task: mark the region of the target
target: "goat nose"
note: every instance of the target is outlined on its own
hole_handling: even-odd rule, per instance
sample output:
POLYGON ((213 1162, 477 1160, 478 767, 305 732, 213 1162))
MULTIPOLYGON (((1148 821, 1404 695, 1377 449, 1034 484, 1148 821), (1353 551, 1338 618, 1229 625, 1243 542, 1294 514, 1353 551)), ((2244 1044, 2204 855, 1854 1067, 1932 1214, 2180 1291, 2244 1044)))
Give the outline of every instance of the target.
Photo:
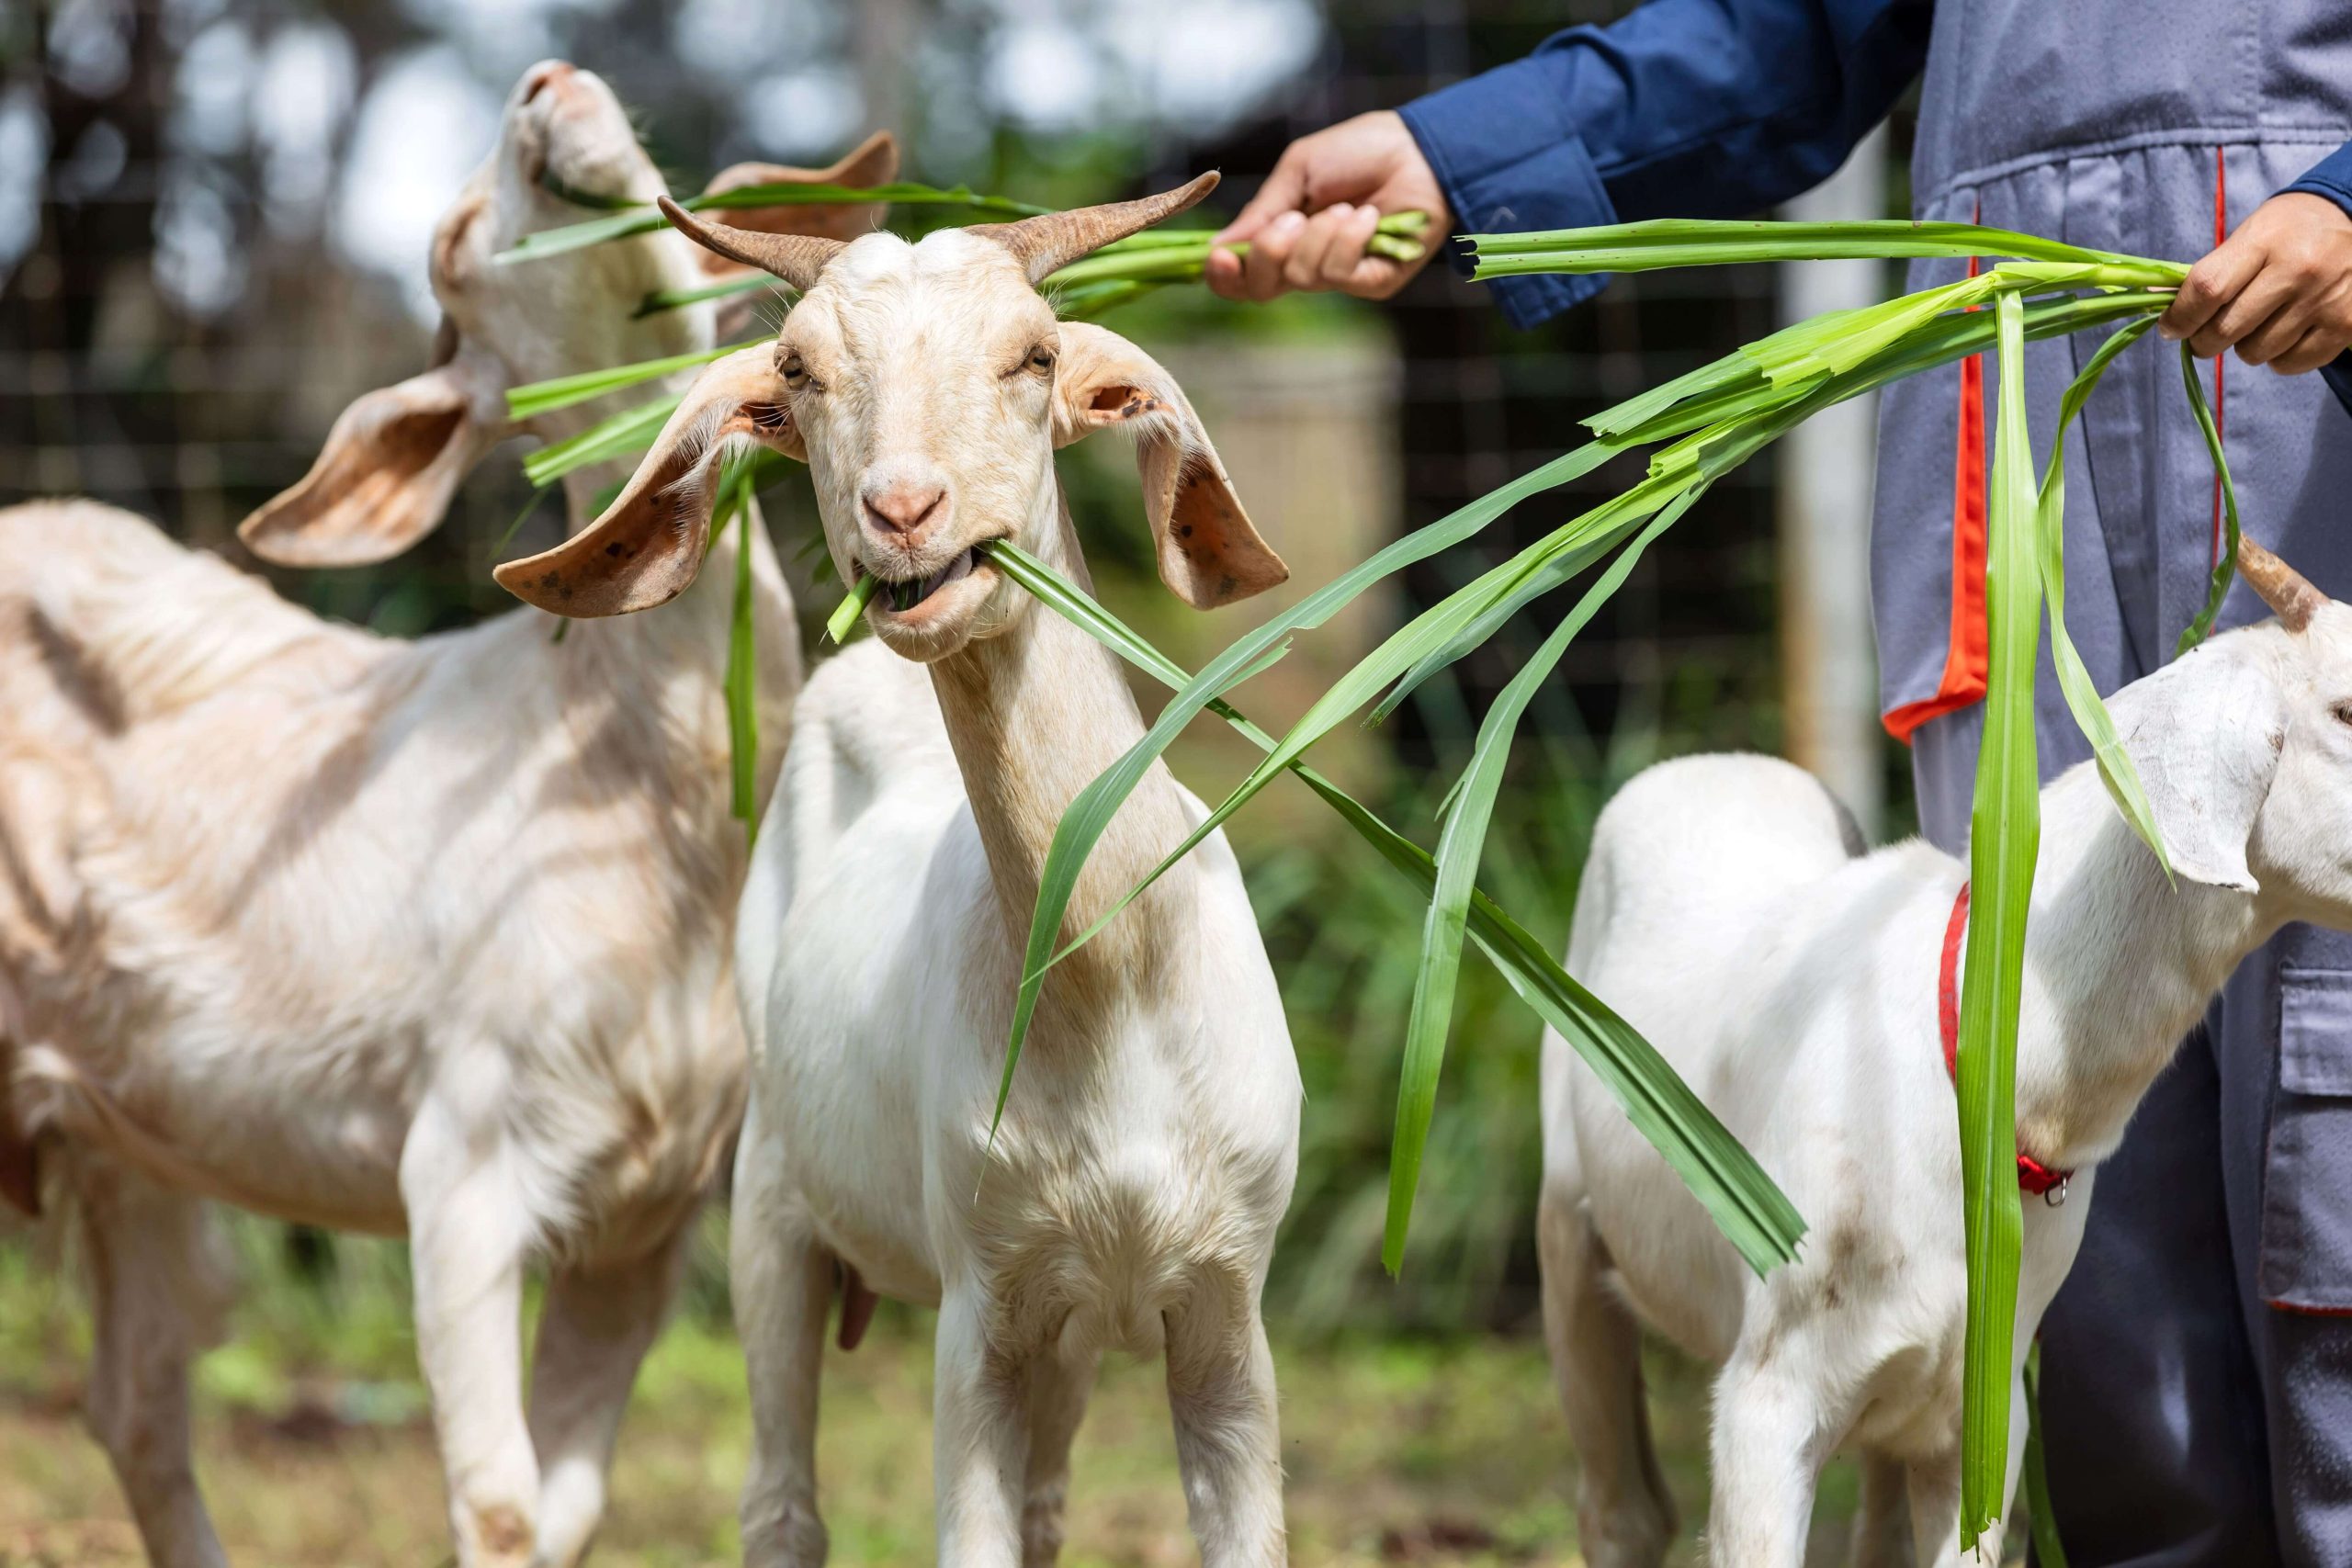
POLYGON ((870 524, 881 533, 910 536, 934 517, 944 500, 944 489, 935 484, 900 482, 865 491, 861 497, 870 524))

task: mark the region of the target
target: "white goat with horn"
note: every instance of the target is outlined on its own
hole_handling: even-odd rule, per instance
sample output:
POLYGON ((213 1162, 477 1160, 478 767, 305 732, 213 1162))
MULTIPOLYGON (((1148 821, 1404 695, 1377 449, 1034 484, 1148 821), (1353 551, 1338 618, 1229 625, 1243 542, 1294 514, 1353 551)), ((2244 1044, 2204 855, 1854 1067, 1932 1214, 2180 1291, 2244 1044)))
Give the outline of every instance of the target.
MULTIPOLYGON (((325 623, 132 516, 87 503, 36 502, 0 515, 0 1174, 20 1204, 39 1202, 38 1156, 73 1190, 88 1234, 97 1331, 88 1407, 157 1564, 202 1568, 223 1560, 189 1467, 187 1370, 215 1298, 201 1198, 412 1241, 419 1337, 464 1568, 573 1563, 600 1517, 609 1452, 638 1362, 662 1321, 691 1219, 739 1116, 746 1061, 729 967, 732 909, 746 863, 742 828, 730 820, 722 683, 735 541, 716 546, 721 582, 665 616, 550 641, 548 619, 526 611, 409 644, 325 623), (526 1266, 550 1267, 527 1413, 517 1331, 526 1266)), ((667 231, 511 268, 490 259, 526 233, 582 216, 548 187, 649 202, 663 186, 602 81, 552 61, 527 73, 508 102, 498 146, 437 229, 431 272, 446 317, 435 366, 351 405, 308 477, 246 522, 255 550, 300 565, 381 560, 435 526, 464 473, 506 434, 509 384, 709 345, 710 307, 632 320, 643 294, 707 280, 702 252, 667 231)), ((796 625, 771 551, 752 529, 767 781, 798 676, 796 625)), ((821 173, 745 166, 724 179, 888 180, 896 152, 884 137, 821 173)), ((789 206, 738 219, 856 231, 866 210, 789 206)), ((601 412, 582 407, 526 422, 546 441, 582 430, 601 412)), ((586 470, 566 485, 575 527, 602 475, 586 470)))
MULTIPOLYGON (((1594 1568, 1656 1568, 1675 1528, 1644 1412, 1637 1323, 1723 1368, 1715 1386, 1709 1557, 1724 1568, 1799 1568, 1819 1468, 1835 1450, 1859 1452, 1864 1481, 1857 1562, 1957 1565, 1966 1278, 1957 1111, 1941 1035, 1956 1006, 1965 866, 1918 840, 1866 855, 1845 812, 1810 774, 1761 756, 1710 756, 1663 763, 1631 782, 1601 814, 1577 910, 1569 965, 1652 1040, 1813 1221, 1800 1260, 1758 1280, 1672 1174, 1551 1035, 1544 1046, 1544 1176, 1539 1229, 1547 1337, 1580 1464, 1580 1545, 1594 1568)), ((2109 705, 2165 838, 2177 886, 2113 806, 2088 761, 2044 788, 2015 1076, 2019 1186, 2059 1201, 2026 1201, 2013 1383, 2044 1311, 2073 1262, 2098 1173, 2145 1090, 2237 964, 2290 920, 2352 929, 2352 615, 2249 540, 2239 565, 2278 618, 2221 636, 2111 697, 2109 705)), ((2022 1393, 2012 1387, 2008 1484, 2013 1490, 2025 1432, 2022 1393)))
MULTIPOLYGON (((1050 1563, 1058 1549, 1069 1449, 1102 1350, 1163 1351, 1193 1529, 1210 1568, 1277 1562, 1284 1556, 1274 1384, 1258 1302, 1295 1170, 1300 1085, 1272 976, 1231 852, 1216 837, 1049 976, 1001 1129, 989 1135, 1025 932, 1055 822, 1079 790, 1143 732, 1114 659, 1012 587, 976 547, 1008 538, 1075 576, 1084 570, 1053 470, 1052 449, 1101 427, 1135 433, 1162 578, 1202 609, 1272 587, 1287 573, 1249 524, 1188 401, 1161 367, 1108 331, 1057 321, 1034 286, 1059 265, 1196 202, 1214 175, 1157 198, 904 241, 881 233, 851 243, 707 230, 673 207, 671 220, 723 255, 766 267, 803 292, 775 344, 748 349, 707 371, 628 491, 587 535, 499 575, 529 601, 572 613, 612 614, 661 603, 692 581, 719 437, 752 439, 809 463, 829 544, 845 580, 871 574, 889 586, 866 613, 878 639, 828 662, 810 682, 739 924, 738 964, 759 1059, 735 1185, 734 1297, 752 1375, 757 1434, 741 1522, 752 1563, 814 1565, 826 1555, 812 1473, 820 1350, 838 1266, 845 1277, 844 1335, 853 1337, 873 1292, 939 1306, 934 1448, 940 1562, 954 1567, 1050 1563)), ((1069 907, 1069 931, 1084 928, 1205 814, 1157 764, 1103 837, 1069 907)))

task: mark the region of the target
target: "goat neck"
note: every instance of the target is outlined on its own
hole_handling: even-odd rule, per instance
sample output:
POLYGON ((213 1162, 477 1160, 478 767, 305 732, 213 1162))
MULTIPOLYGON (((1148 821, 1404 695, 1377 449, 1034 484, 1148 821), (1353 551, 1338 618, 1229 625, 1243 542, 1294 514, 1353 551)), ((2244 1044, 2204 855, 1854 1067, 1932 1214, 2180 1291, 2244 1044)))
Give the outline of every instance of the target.
MULTIPOLYGON (((928 666, 994 882, 1001 914, 1014 953, 1023 951, 1053 832, 1071 799, 1145 733, 1136 702, 1113 655, 1059 616, 1020 595, 997 635, 977 638, 928 666)), ((1111 822, 1080 877, 1058 941, 1066 943, 1086 930, 1180 841, 1189 827, 1177 787, 1163 765, 1155 763, 1111 822)), ((1190 869, 1180 864, 1085 947, 1057 966, 1045 994, 1065 1005, 1148 986, 1168 951, 1161 938, 1173 901, 1189 897, 1190 869)), ((1030 536, 1050 541, 1049 564, 1091 589, 1067 510, 1056 485, 1047 491, 1055 525, 1030 536)))
POLYGON ((2092 763, 2069 770, 2042 791, 2041 848, 2027 936, 2026 981, 2018 1039, 2016 1100, 2019 1145, 2051 1167, 2074 1168, 2110 1155, 2143 1095, 2236 965, 2286 922, 2286 915, 2263 896, 2199 885, 2184 877, 2171 882, 2105 793, 2092 763))

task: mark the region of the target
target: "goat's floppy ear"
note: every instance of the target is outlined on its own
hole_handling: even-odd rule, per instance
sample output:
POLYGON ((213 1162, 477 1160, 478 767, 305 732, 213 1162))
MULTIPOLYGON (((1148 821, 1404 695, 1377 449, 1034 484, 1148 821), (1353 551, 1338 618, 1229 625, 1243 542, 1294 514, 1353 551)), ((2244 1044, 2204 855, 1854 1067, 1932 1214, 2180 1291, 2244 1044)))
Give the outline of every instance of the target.
POLYGON ((715 361, 698 378, 619 495, 593 525, 554 549, 497 567, 497 582, 527 603, 571 618, 614 615, 653 607, 674 598, 695 580, 707 549, 722 449, 730 437, 748 437, 786 456, 805 460, 805 451, 794 428, 773 344, 763 342, 715 361))
POLYGON ((458 349, 421 375, 357 398, 337 419, 305 479, 251 513, 239 526, 239 536, 254 554, 279 565, 310 568, 358 566, 387 560, 412 547, 439 525, 460 481, 509 431, 503 406, 504 376, 489 357, 458 349))
MULTIPOLYGON (((897 175, 899 154, 894 136, 879 130, 831 166, 815 170, 763 163, 740 163, 713 176, 704 194, 718 195, 756 185, 831 185, 860 188, 888 185, 897 175)), ((795 233, 843 241, 855 239, 876 228, 887 214, 887 204, 782 204, 757 208, 711 208, 704 210, 705 220, 727 227, 773 233, 795 233)), ((750 269, 706 249, 697 252, 703 269, 715 276, 729 276, 750 269)))
POLYGON ((1262 592, 1287 581, 1288 568, 1256 531, 1232 491, 1231 483, 1196 414, 1170 373, 1132 344, 1100 326, 1072 322, 1060 325, 1053 415, 1055 445, 1063 446, 1100 429, 1121 426, 1135 434, 1147 508, 1155 539, 1159 573, 1167 586, 1195 609, 1214 608, 1262 592))
POLYGON ((2109 703, 2120 737, 2135 765, 2177 874, 2199 883, 2253 893, 2258 885, 2246 862, 2246 847, 2278 766, 2288 722, 2286 702, 2268 649, 2242 637, 2207 643, 2117 694, 2109 703))

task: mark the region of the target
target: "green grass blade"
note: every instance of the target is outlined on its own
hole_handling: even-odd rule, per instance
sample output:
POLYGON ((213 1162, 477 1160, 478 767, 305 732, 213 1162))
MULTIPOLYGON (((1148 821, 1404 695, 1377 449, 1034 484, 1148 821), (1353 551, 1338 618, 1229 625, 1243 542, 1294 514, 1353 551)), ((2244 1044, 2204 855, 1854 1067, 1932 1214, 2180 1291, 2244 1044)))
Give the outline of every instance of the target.
POLYGON ((2147 259, 2088 249, 2019 232, 1983 225, 1890 220, 1814 222, 1662 220, 1572 230, 1463 236, 1475 251, 1477 279, 1534 272, 1620 272, 1684 266, 1804 260, 1999 256, 2059 263, 2147 265, 2147 259))
POLYGON ((1453 644, 1460 634, 1556 556, 1621 521, 1646 516, 1671 502, 1682 487, 1675 482, 1651 479, 1587 513, 1542 545, 1494 569, 1418 615, 1346 672, 1315 702, 1270 754, 1159 864, 1045 964, 1048 969, 1092 939, 1136 898, 1258 794, 1295 759, 1431 653, 1453 644))
POLYGON ((583 402, 685 369, 702 366, 761 341, 752 338, 707 350, 644 361, 535 382, 512 389, 506 394, 508 418, 524 420, 583 402))
POLYGON ((1040 888, 1023 963, 1023 977, 1009 1029, 1004 1080, 995 1112, 999 1119, 1080 868, 1117 810, 1175 738, 1212 700, 1222 696, 1281 649, 1295 631, 1317 627, 1381 580, 1475 536, 1521 500, 1572 480, 1600 465, 1622 447, 1597 440, 1573 450, 1429 525, 1407 535, 1226 649, 1178 692, 1140 740, 1083 788, 1064 811, 1040 874, 1040 888))
POLYGON ((697 303, 773 289, 787 302, 795 297, 792 290, 773 276, 761 272, 751 272, 695 288, 659 290, 646 294, 631 315, 636 320, 697 303))
POLYGON ((845 597, 828 618, 826 629, 830 639, 837 645, 845 643, 864 615, 866 607, 880 587, 880 580, 869 574, 860 574, 853 584, 845 597))
POLYGON ((2152 851, 2170 879, 2171 870, 2162 835, 2132 761, 2119 739, 2109 714, 2065 628, 2064 547, 2064 456, 2067 432, 2113 359, 2154 325, 2155 317, 2147 316, 2126 324, 2099 346, 2064 393, 2036 509, 2040 578, 2046 603, 2053 663, 2060 687, 2079 728, 2090 743, 2103 782, 2120 811, 2152 851))
POLYGON ((683 394, 672 394, 618 412, 577 434, 527 454, 522 461, 526 476, 535 486, 545 487, 580 468, 643 451, 650 446, 683 400, 683 394))
POLYGON ((730 746, 731 775, 730 806, 732 814, 744 824, 748 847, 755 843, 762 804, 756 790, 759 750, 753 600, 753 536, 756 511, 752 500, 752 465, 746 464, 726 481, 723 492, 740 520, 737 557, 724 687, 730 746))
POLYGON ((2000 355, 1998 419, 1989 503, 1985 581, 1990 662, 1971 831, 1972 908, 1967 931, 1957 1066, 1968 1285, 1964 1373, 1961 1539, 1971 1549, 1999 1514, 2006 1483, 2013 1347, 2022 1223, 2016 1164, 2014 1077, 2027 921, 2040 833, 2034 693, 2041 605, 2033 544, 2035 501, 2024 389, 2022 300, 2002 294, 1996 304, 2000 355))
POLYGON ((2038 1343, 2029 1349, 2024 1374, 2024 1390, 2029 1424, 2022 1462, 2024 1486, 2033 1558, 2039 1568, 2069 1568, 2067 1556, 2059 1537, 2050 1495, 2040 1402, 2041 1374, 2041 1348, 2038 1343))
MULTIPOLYGON (((1939 332, 1932 339, 1934 353, 1922 356, 1897 344, 1882 348, 1876 359, 1815 381, 1789 387, 1784 397, 1765 402, 1762 412, 1695 433, 1654 457, 1650 479, 1579 517, 1420 615, 1347 672, 1316 702, 1279 746, 1181 845, 1066 947, 1041 959, 1047 968, 1090 940, 1148 886, 1264 787, 1292 756, 1298 755, 1392 679, 1414 679, 1474 646, 1473 636, 1499 626, 1508 609, 1556 581, 1561 566, 1611 528, 1641 520, 1688 487, 1727 472, 1818 409, 1951 355, 1968 334, 1939 332)), ((1032 983, 1042 976, 1039 954, 1032 953, 1024 972, 1032 983)), ((2012 290, 2000 296, 2017 305, 2019 297, 2012 290)))
POLYGON ((2185 341, 2179 350, 2186 392, 2195 418, 2205 439, 2220 485, 2225 517, 2225 535, 2211 572, 2207 599, 2178 640, 2175 657, 2184 654, 2211 633, 2234 574, 2241 528, 2237 500, 2222 438, 2205 400, 2193 355, 2185 341))
MULTIPOLYGON (((1794 1206, 1640 1034, 1571 978, 1543 945, 1485 893, 1473 886, 1466 908, 1466 930, 1523 1001, 1582 1055, 1641 1134, 1659 1150, 1758 1275, 1792 1258, 1805 1227, 1794 1206)), ((1190 683, 1183 671, 1069 581, 1005 541, 988 547, 992 558, 1015 582, 1155 679, 1180 691, 1190 683)), ((1303 761, 1289 769, 1346 821, 1352 829, 1429 898, 1436 893, 1439 868, 1434 858, 1303 761)), ((1275 739, 1219 698, 1204 705, 1262 750, 1272 750, 1275 739)))
POLYGON ((1452 1021, 1469 902, 1496 799, 1519 723, 1540 684, 1549 678, 1569 644, 1601 605, 1622 585, 1649 543, 1681 516, 1703 491, 1703 484, 1676 496, 1614 559, 1498 696, 1480 726, 1469 762, 1446 813, 1436 855, 1437 878, 1427 913, 1401 1069, 1390 1163, 1390 1181, 1382 1259, 1392 1275, 1400 1269, 1452 1021))

